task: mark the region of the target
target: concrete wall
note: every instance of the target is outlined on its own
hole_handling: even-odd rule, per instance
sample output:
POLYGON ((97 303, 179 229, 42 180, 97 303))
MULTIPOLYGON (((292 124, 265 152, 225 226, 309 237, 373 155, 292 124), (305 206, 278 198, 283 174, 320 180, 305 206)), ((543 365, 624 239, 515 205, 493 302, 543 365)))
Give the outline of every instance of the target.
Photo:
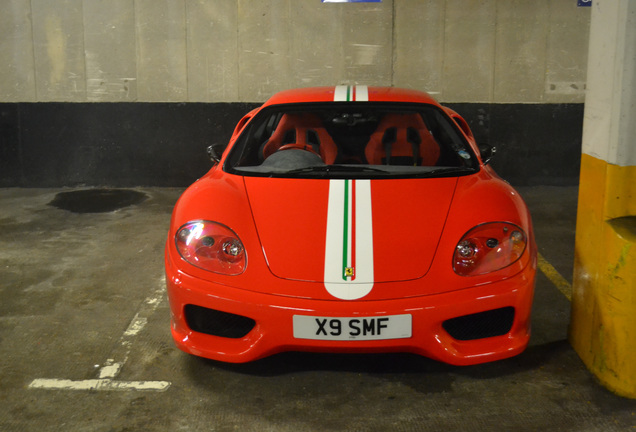
POLYGON ((492 167, 513 184, 578 184, 590 14, 590 8, 577 7, 577 0, 384 0, 380 3, 335 4, 312 0, 0 0, 0 186, 146 185, 185 186, 204 173, 210 166, 204 150, 208 144, 226 142, 236 122, 249 110, 278 90, 303 86, 349 84, 392 85, 426 90, 464 116, 479 140, 499 147, 492 167))
POLYGON ((580 103, 584 101, 590 9, 577 7, 577 0, 385 0, 380 3, 338 4, 307 0, 0 0, 0 102, 260 102, 278 90, 301 86, 357 83, 411 87, 429 91, 443 102, 514 103, 580 103))

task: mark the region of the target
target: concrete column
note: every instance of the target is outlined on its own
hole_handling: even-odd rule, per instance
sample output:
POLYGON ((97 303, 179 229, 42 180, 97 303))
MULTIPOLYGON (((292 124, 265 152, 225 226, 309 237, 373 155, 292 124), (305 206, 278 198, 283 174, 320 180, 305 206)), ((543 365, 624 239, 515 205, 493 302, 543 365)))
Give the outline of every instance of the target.
POLYGON ((607 388, 622 396, 636 398, 636 0, 598 1, 594 0, 591 21, 586 104, 585 109, 582 160, 578 210, 570 340, 574 348, 587 366, 607 388))

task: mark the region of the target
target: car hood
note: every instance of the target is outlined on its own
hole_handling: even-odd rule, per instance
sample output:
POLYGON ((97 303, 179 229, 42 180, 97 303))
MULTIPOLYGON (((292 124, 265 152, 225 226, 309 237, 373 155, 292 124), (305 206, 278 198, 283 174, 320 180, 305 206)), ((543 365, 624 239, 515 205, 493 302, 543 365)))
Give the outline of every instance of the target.
POLYGON ((326 179, 302 179, 245 177, 244 181, 252 213, 265 258, 272 273, 279 278, 323 283, 332 295, 345 299, 360 298, 370 291, 374 283, 411 280, 424 276, 430 267, 443 230, 457 182, 457 178, 359 180, 326 179))

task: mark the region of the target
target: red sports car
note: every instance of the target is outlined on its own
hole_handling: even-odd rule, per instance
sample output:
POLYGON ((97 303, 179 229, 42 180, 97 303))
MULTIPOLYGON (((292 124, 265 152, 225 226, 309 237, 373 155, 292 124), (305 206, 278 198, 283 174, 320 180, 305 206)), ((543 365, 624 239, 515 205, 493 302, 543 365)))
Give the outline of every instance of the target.
POLYGON ((421 91, 363 86, 339 86, 291 90, 278 93, 240 120, 224 152, 211 147, 212 169, 183 193, 174 209, 165 254, 166 278, 171 311, 171 332, 178 347, 191 354, 228 362, 247 362, 284 351, 367 353, 374 352, 411 352, 455 365, 468 365, 511 357, 523 351, 528 344, 536 267, 536 248, 530 214, 520 195, 487 165, 494 148, 477 145, 465 119, 421 91))

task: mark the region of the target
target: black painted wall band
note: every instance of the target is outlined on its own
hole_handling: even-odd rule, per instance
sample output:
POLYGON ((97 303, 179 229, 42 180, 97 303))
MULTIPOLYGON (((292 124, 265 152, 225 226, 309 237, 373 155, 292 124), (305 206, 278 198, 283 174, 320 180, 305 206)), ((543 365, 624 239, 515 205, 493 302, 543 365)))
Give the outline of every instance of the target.
MULTIPOLYGON (((204 149, 212 143, 226 143, 240 117, 260 104, 246 103, 0 103, 0 187, 114 186, 119 187, 146 186, 186 186, 205 173, 211 165, 204 149)), ((578 185, 583 115, 583 104, 494 104, 462 103, 448 105, 462 115, 469 123, 478 141, 497 145, 498 151, 492 164, 499 175, 515 185, 578 185)))

